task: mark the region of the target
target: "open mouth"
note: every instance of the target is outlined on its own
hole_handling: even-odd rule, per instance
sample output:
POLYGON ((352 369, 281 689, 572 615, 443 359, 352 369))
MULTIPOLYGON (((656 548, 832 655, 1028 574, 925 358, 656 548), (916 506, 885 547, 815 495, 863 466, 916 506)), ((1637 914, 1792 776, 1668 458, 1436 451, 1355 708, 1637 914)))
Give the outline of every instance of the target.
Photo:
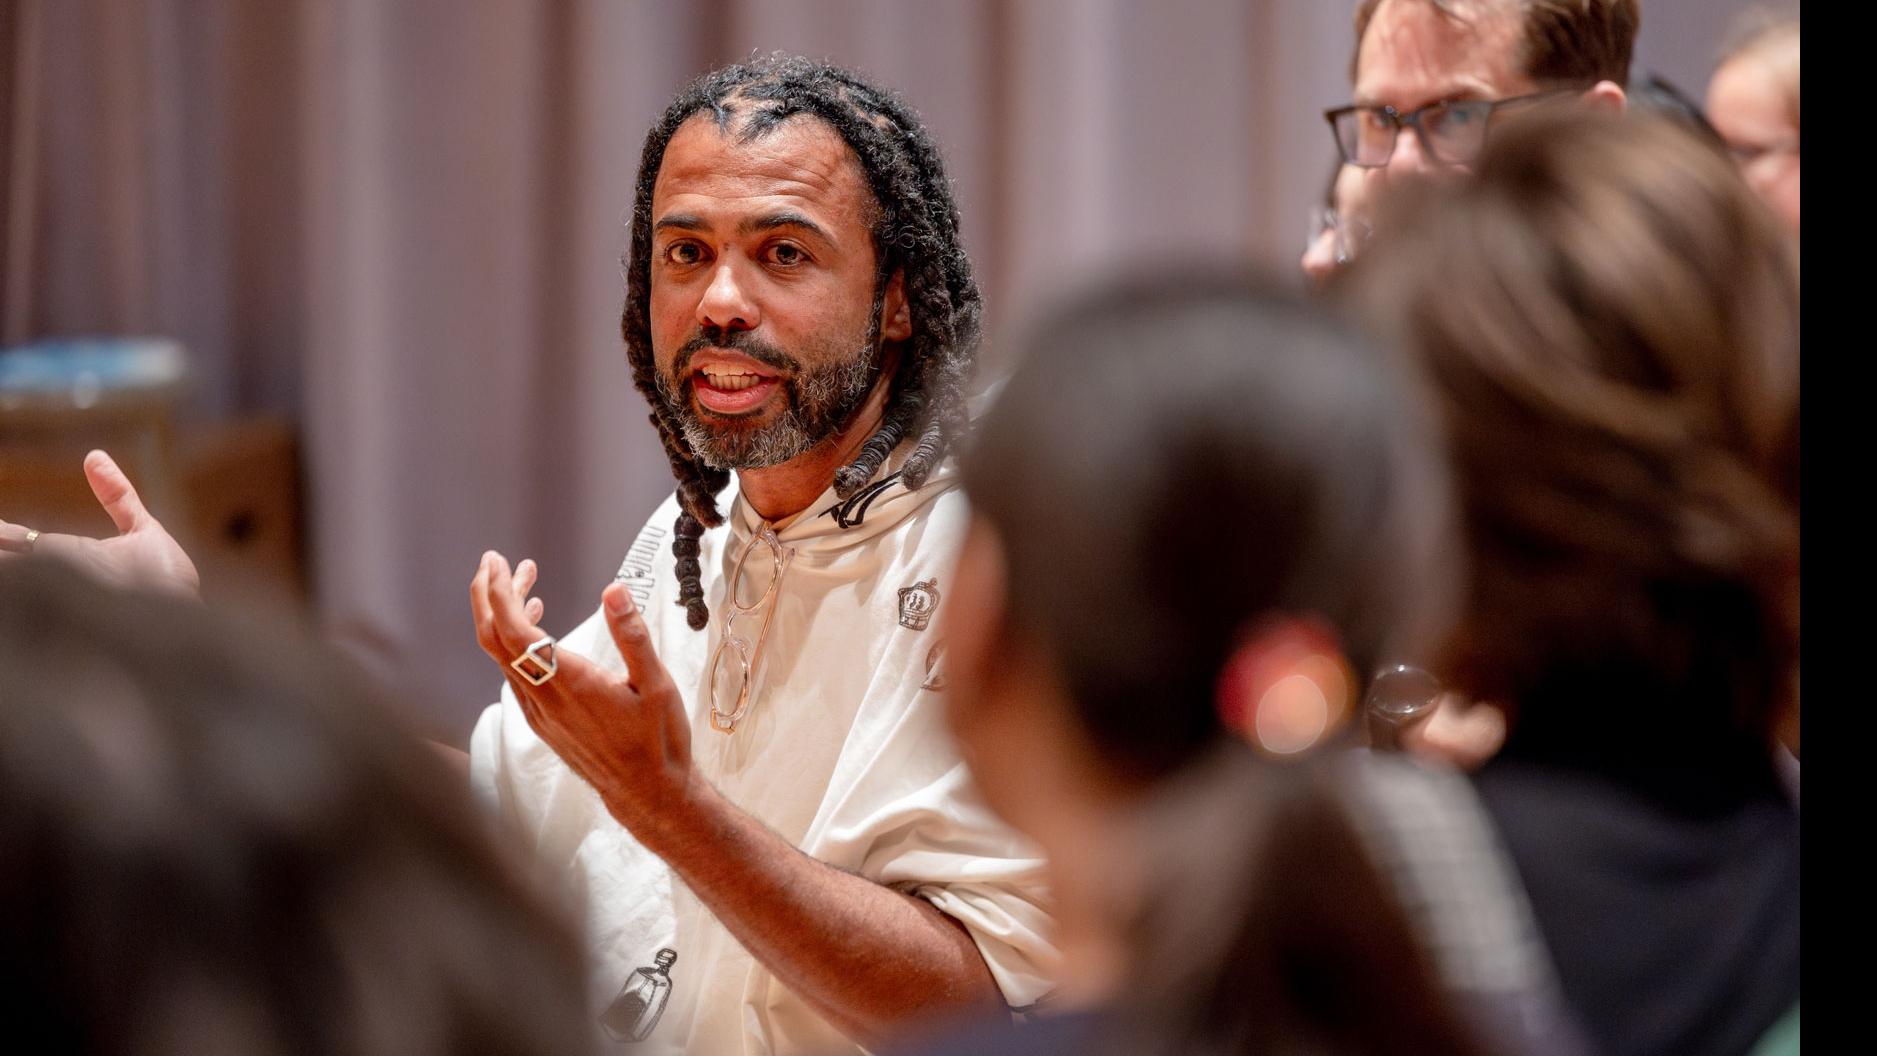
POLYGON ((759 373, 743 366, 711 364, 698 368, 693 374, 693 392, 698 403, 707 411, 725 415, 747 414, 759 408, 781 384, 781 378, 759 373))

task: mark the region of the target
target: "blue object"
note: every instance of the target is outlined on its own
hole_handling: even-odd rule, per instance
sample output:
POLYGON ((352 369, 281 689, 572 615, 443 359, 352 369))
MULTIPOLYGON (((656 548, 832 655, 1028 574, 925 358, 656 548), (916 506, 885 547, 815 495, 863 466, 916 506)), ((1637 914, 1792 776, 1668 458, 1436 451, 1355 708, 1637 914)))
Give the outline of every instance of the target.
POLYGON ((0 350, 0 403, 25 398, 69 398, 74 405, 82 408, 94 405, 103 394, 146 394, 180 384, 185 374, 185 357, 181 343, 171 339, 98 337, 43 340, 0 350))

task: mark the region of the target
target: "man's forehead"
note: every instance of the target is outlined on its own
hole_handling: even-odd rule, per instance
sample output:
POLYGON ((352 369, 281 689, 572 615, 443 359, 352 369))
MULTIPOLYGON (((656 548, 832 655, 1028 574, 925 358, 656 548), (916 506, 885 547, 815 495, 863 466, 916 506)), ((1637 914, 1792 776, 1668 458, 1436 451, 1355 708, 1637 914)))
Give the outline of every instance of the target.
POLYGON ((864 212, 872 206, 872 196, 858 158, 832 126, 809 115, 797 115, 753 137, 746 135, 743 123, 735 119, 721 129, 712 115, 700 112, 682 124, 667 146, 654 187, 654 213, 674 198, 697 196, 720 199, 789 198, 833 212, 864 212))
POLYGON ((1791 127, 1791 119, 1787 101, 1774 75, 1760 63, 1749 57, 1740 57, 1723 64, 1714 74, 1708 90, 1707 118, 1725 136, 1763 139, 1770 142, 1788 132, 1791 127))
POLYGON ((1468 97, 1495 98, 1530 90, 1530 81, 1518 68, 1522 42, 1522 17, 1516 4, 1505 0, 1471 0, 1438 4, 1428 0, 1382 0, 1361 39, 1354 89, 1357 104, 1385 104, 1408 109, 1449 98, 1468 97))

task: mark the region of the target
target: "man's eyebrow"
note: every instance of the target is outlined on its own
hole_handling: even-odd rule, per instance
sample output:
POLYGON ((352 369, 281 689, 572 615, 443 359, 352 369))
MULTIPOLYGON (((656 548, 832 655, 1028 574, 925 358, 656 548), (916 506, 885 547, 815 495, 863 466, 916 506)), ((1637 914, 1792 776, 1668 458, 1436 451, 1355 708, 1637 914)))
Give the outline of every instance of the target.
POLYGON ((771 230, 783 227, 800 227, 826 241, 834 241, 821 226, 802 214, 794 211, 783 211, 746 221, 740 227, 740 233, 750 233, 771 230))
MULTIPOLYGON (((1482 100, 1492 98, 1491 94, 1471 85, 1461 85, 1418 102, 1412 106, 1398 108, 1399 112, 1406 114, 1425 107, 1446 103, 1482 100)), ((1356 95, 1351 102, 1353 106, 1378 109, 1385 105, 1371 97, 1356 95)))
POLYGON ((661 231, 671 229, 693 231, 701 231, 708 230, 709 226, 701 217, 693 214, 671 214, 655 222, 654 231, 661 231))
MULTIPOLYGON (((747 234, 787 227, 800 228, 826 241, 833 242, 832 238, 823 227, 799 212, 784 211, 743 221, 739 226, 739 234, 747 234)), ((654 223, 654 231, 674 230, 704 232, 711 230, 711 225, 698 215, 681 213, 666 216, 654 223)))

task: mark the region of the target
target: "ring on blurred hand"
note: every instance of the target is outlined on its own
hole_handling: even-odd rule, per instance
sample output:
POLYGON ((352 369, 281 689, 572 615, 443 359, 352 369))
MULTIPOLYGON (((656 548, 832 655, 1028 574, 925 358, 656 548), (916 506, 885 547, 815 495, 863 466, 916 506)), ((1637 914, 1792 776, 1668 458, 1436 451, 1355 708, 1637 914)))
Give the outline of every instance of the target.
POLYGON ((1403 664, 1394 664, 1379 671, 1373 679, 1366 700, 1366 707, 1370 713, 1394 725, 1406 726, 1431 713, 1444 693, 1444 688, 1436 677, 1421 668, 1403 664))
POLYGON ((36 529, 28 528, 25 533, 24 540, 24 552, 29 553, 33 552, 36 546, 36 542, 42 532, 36 529))
POLYGON ((555 653, 556 641, 552 636, 543 636, 525 649, 510 665, 532 685, 540 686, 554 676, 557 670, 557 661, 555 653))

